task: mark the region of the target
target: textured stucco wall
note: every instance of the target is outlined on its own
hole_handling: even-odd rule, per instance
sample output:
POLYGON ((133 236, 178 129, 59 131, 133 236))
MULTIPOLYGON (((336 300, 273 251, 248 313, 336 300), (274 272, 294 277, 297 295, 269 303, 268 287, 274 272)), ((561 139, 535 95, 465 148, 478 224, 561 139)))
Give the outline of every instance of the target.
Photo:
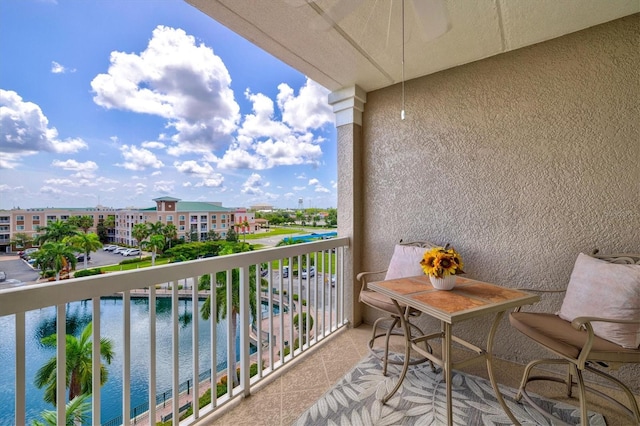
MULTIPOLYGON (((428 239, 437 243, 450 243, 462 254, 468 276, 506 286, 532 288, 565 288, 577 254, 599 248, 601 252, 640 252, 640 35, 639 14, 556 39, 412 81, 406 83, 406 120, 400 121, 400 85, 367 94, 363 125, 363 211, 362 270, 380 270, 388 264, 396 240, 428 239)), ((533 347, 504 321, 500 328, 496 348, 499 357, 522 362, 530 360, 533 347)), ((462 324, 454 330, 474 341, 488 321, 462 324)), ((561 298, 548 298, 535 309, 557 311, 561 298)), ((376 312, 365 309, 364 320, 371 323, 376 312)), ((640 375, 640 369, 622 371, 627 378, 640 375)))

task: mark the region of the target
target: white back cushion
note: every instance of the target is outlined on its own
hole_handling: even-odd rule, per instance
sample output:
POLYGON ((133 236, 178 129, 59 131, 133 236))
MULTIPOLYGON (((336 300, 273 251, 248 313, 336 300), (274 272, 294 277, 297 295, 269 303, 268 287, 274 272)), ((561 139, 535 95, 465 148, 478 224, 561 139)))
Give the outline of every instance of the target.
POLYGON ((422 258, 424 253, 430 247, 421 247, 408 245, 396 244, 393 255, 386 273, 385 280, 407 277, 422 275, 423 271, 419 262, 422 258))
MULTIPOLYGON (((640 265, 615 264, 580 253, 575 263, 567 290, 559 314, 560 318, 570 321, 581 316, 590 316, 623 320, 640 320, 640 265)), ((640 324, 622 324, 595 322, 592 325, 596 335, 626 348, 638 348, 640 344, 640 324)))

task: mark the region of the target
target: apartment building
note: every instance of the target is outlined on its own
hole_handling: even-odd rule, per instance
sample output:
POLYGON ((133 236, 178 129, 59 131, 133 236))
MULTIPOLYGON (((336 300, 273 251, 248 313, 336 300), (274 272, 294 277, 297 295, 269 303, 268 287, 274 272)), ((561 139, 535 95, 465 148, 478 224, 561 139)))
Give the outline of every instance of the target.
POLYGON ((38 228, 59 220, 65 221, 74 216, 92 216, 95 224, 87 231, 96 232, 98 221, 113 217, 114 228, 107 228, 109 242, 131 245, 137 244, 131 233, 134 225, 140 223, 155 223, 172 224, 176 227, 178 238, 204 240, 209 238, 211 231, 216 232, 222 238, 226 238, 228 231, 233 228, 239 235, 255 231, 257 227, 253 213, 244 208, 228 208, 217 202, 193 202, 171 197, 154 198, 155 206, 146 208, 123 208, 117 209, 100 206, 93 208, 41 208, 0 210, 0 251, 8 252, 22 249, 11 244, 16 234, 24 233, 31 239, 38 237, 38 228))

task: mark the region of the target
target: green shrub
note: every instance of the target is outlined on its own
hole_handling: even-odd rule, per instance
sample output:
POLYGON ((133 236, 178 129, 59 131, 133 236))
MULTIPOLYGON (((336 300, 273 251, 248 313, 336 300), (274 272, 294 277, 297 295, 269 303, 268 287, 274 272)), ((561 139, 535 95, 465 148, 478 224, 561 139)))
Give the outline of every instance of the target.
POLYGON ((97 275, 102 274, 102 270, 99 268, 95 268, 93 269, 88 269, 76 271, 73 276, 77 278, 88 276, 97 275))

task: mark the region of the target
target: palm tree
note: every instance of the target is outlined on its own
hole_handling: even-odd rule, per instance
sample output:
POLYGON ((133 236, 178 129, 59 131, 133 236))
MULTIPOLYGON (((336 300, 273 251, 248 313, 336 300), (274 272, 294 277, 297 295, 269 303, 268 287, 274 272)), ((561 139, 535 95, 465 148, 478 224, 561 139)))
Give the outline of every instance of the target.
MULTIPOLYGON (((149 228, 146 223, 139 223, 134 225, 131 234, 136 240, 139 249, 142 250, 142 242, 150 235, 149 228)), ((140 257, 142 257, 142 253, 140 253, 140 257)))
MULTIPOLYGON (((237 318, 240 312, 240 278, 238 269, 232 269, 232 290, 231 288, 232 295, 231 318, 228 319, 231 323, 231 333, 227 342, 232 346, 229 348, 230 358, 227 363, 232 366, 232 370, 236 371, 236 340, 237 318)), ((216 323, 227 317, 227 287, 226 272, 223 271, 216 274, 216 283, 215 287, 216 297, 216 323)), ((249 298, 251 314, 254 322, 256 320, 256 282, 255 265, 250 268, 249 298)), ((209 295, 202 306, 200 312, 203 319, 209 320, 211 312, 211 299, 209 295)), ((232 245, 227 245, 220 255, 233 254, 233 249, 232 245)), ((239 385, 238 379, 236 374, 233 374, 233 386, 239 385)), ((206 286, 209 276, 205 278, 201 277, 200 284, 206 286)), ((239 250, 247 250, 243 244, 239 250)))
POLYGON ((67 238, 64 242, 68 242, 71 247, 80 250, 84 253, 84 267, 86 270, 89 254, 91 252, 96 251, 103 246, 97 234, 93 233, 81 233, 67 238))
POLYGON ((38 236, 35 240, 38 244, 42 244, 46 242, 61 242, 66 237, 73 236, 79 232, 75 226, 68 222, 58 220, 50 223, 46 226, 37 228, 38 236))
POLYGON ((155 234, 150 236, 148 241, 143 241, 141 245, 146 250, 152 252, 152 266, 154 266, 157 252, 157 250, 162 250, 164 247, 165 240, 163 235, 155 234))
POLYGON ((171 241, 177 238, 177 229, 175 225, 171 224, 167 224, 164 228, 163 230, 163 234, 165 238, 165 246, 168 246, 168 248, 171 248, 171 241))
POLYGON ((28 244, 32 242, 32 239, 28 234, 24 233, 15 233, 11 239, 11 244, 13 244, 15 248, 16 247, 25 248, 28 244))
POLYGON ((75 268, 77 261, 74 251, 72 247, 62 242, 54 242, 50 241, 43 244, 40 249, 32 256, 35 260, 35 265, 39 267, 43 274, 48 270, 54 270, 56 275, 56 282, 60 279, 60 272, 69 268, 67 267, 75 268))
MULTIPOLYGON (((92 343, 91 339, 92 329, 91 321, 84 329, 78 339, 72 335, 66 335, 66 386, 69 390, 68 397, 70 401, 82 394, 90 394, 92 385, 92 343)), ((57 381, 56 374, 57 359, 54 355, 36 372, 35 385, 39 388, 45 387, 44 401, 56 405, 56 385, 57 381)), ((112 340, 105 338, 100 338, 100 357, 109 365, 115 354, 112 340)), ((43 346, 56 347, 57 335, 53 334, 41 339, 43 346)), ((108 370, 101 362, 100 371, 100 386, 104 385, 108 378, 108 370)))
POLYGON ((85 215, 81 216, 74 216, 69 218, 67 222, 73 226, 75 226, 83 230, 84 233, 87 233, 89 229, 93 227, 94 223, 94 218, 89 215, 85 215))
MULTIPOLYGON (((87 400, 90 395, 88 394, 82 394, 67 403, 65 412, 66 414, 65 426, 73 426, 85 424, 89 423, 89 415, 90 405, 87 400)), ((57 426, 57 414, 55 410, 47 410, 41 413, 41 416, 44 422, 35 419, 32 423, 32 426, 57 426)))
POLYGON ((246 235, 247 229, 248 229, 250 225, 247 219, 244 220, 244 221, 239 224, 239 225, 243 227, 244 241, 246 244, 246 235))

